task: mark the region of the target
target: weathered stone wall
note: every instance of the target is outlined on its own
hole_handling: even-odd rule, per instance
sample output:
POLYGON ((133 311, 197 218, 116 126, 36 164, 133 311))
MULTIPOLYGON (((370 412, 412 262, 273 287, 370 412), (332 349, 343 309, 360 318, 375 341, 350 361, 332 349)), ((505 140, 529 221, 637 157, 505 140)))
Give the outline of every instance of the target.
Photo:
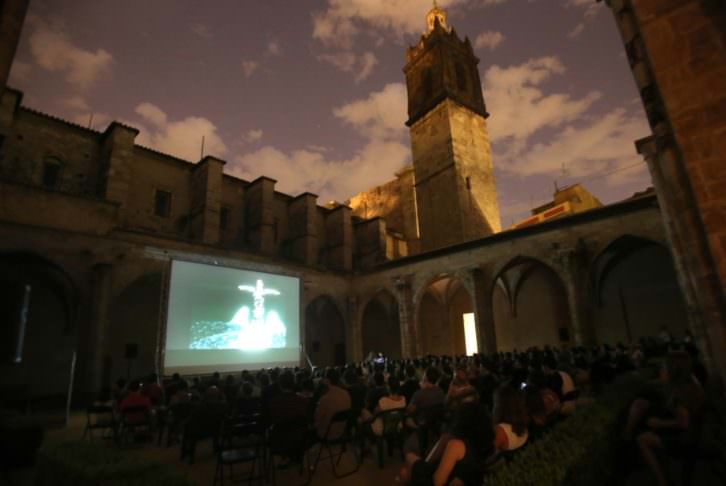
POLYGON ((28 184, 41 185, 42 181, 44 162, 59 162, 60 170, 58 187, 65 192, 82 195, 95 195, 99 169, 98 133, 71 125, 61 131, 57 129, 58 122, 52 118, 27 110, 22 110, 15 115, 15 102, 19 100, 19 92, 6 91, 3 97, 2 112, 0 116, 0 129, 5 139, 1 149, 0 174, 6 179, 28 184))
POLYGON ((484 118, 453 101, 446 99, 411 126, 411 141, 415 172, 417 204, 421 237, 421 250, 426 251, 493 234, 501 230, 488 135, 484 118))
POLYGON ((709 362, 722 376, 726 376, 726 304, 724 300, 724 284, 726 277, 726 162, 726 108, 726 8, 722 2, 706 0, 609 0, 615 16, 654 136, 639 143, 639 150, 647 159, 658 195, 687 303, 692 329, 709 362))
POLYGON ((413 167, 408 167, 396 173, 396 179, 382 185, 356 195, 347 202, 353 212, 353 216, 363 219, 383 218, 386 222, 387 229, 401 234, 405 240, 408 254, 419 253, 419 232, 415 188, 415 180, 413 167))
MULTIPOLYGON (((326 234, 335 234, 332 224, 348 225, 347 234, 353 234, 351 218, 337 218, 326 223, 327 209, 317 206, 314 199, 307 212, 305 249, 300 249, 299 234, 291 235, 289 214, 292 197, 275 191, 275 181, 263 177, 251 182, 240 180, 223 174, 224 161, 209 156, 198 163, 192 163, 136 145, 137 130, 114 122, 102 134, 20 106, 22 93, 9 89, 4 92, 0 105, 0 136, 4 137, 0 150, 0 180, 37 187, 42 187, 44 164, 49 161, 60 166, 59 182, 48 191, 57 193, 56 198, 66 195, 100 198, 118 205, 115 227, 177 239, 199 241, 205 244, 229 248, 248 249, 313 265, 326 264, 326 234), (157 189, 171 193, 170 215, 162 216, 155 215, 155 196, 157 189), (222 208, 227 212, 227 226, 223 231, 220 227, 222 208)), ((21 211, 7 219, 32 223, 46 212, 21 211)), ((54 228, 67 222, 73 228, 84 223, 69 217, 65 219, 46 218, 54 228)), ((346 253, 353 250, 349 241, 347 248, 332 259, 345 268, 346 253)), ((13 208, 22 207, 15 204, 4 209, 6 214, 13 208)), ((380 252, 385 254, 385 241, 381 241, 380 252)), ((48 213, 57 214, 57 206, 48 213)), ((347 233, 342 227, 338 233, 347 233)))

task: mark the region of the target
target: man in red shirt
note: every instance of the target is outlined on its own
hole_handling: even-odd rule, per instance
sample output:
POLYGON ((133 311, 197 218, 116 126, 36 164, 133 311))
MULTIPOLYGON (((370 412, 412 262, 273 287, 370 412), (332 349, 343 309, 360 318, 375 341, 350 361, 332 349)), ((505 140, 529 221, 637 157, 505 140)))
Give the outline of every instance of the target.
POLYGON ((140 383, 136 381, 130 383, 128 387, 129 393, 122 401, 120 405, 120 410, 126 424, 131 425, 139 425, 147 422, 151 409, 151 400, 140 392, 140 383), (127 414, 126 411, 133 407, 144 407, 146 411, 133 412, 127 414))

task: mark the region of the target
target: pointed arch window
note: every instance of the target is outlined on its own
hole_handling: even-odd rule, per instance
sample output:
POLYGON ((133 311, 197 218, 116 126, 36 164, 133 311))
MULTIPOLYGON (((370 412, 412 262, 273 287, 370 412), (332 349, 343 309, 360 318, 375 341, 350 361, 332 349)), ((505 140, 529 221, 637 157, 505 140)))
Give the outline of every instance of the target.
POLYGON ((58 189, 61 182, 63 161, 56 157, 48 157, 43 161, 42 184, 43 186, 49 189, 58 189))

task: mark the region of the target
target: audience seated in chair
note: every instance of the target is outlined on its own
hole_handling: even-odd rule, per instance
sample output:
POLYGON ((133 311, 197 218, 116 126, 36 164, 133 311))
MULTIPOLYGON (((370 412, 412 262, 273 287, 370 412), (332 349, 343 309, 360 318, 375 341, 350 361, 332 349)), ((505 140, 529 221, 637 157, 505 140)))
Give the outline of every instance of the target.
POLYGON ((441 437, 425 460, 413 453, 406 453, 406 466, 401 470, 400 477, 403 482, 414 486, 423 485, 442 486, 454 481, 465 486, 480 486, 482 482, 483 466, 494 450, 494 433, 491 419, 483 406, 475 402, 466 402, 458 408, 455 417, 452 432, 441 437))
POLYGON ((669 452, 691 461, 691 454, 698 442, 698 420, 704 401, 704 390, 692 373, 691 359, 687 353, 680 351, 668 353, 660 374, 660 387, 655 393, 645 394, 631 405, 627 422, 623 436, 626 440, 634 439, 644 461, 654 474, 659 485, 671 484, 666 476, 665 469, 659 458, 659 451, 669 452))
POLYGON ((495 447, 498 452, 504 452, 513 451, 522 447, 527 443, 528 437, 528 414, 524 397, 520 390, 515 386, 511 384, 504 384, 496 391, 494 399, 493 420, 495 427, 495 447))

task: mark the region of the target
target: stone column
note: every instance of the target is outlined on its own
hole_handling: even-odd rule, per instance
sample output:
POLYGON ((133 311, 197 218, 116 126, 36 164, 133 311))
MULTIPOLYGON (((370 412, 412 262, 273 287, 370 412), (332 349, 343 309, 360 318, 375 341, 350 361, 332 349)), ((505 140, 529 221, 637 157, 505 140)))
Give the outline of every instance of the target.
POLYGON ((553 260, 556 266, 562 270, 563 282, 565 287, 572 331, 572 335, 570 341, 577 345, 593 345, 596 339, 592 322, 592 287, 588 279, 586 251, 584 244, 581 240, 575 248, 558 250, 553 260))
POLYGON ((137 129, 126 126, 116 122, 112 122, 101 137, 101 151, 102 175, 99 181, 98 193, 107 199, 120 204, 121 225, 125 223, 129 193, 129 187, 131 183, 131 172, 129 167, 132 162, 135 143, 135 139, 139 132, 137 129))
POLYGON ((98 263, 93 266, 91 278, 90 326, 90 338, 88 342, 89 350, 88 357, 85 364, 87 371, 87 392, 95 395, 104 388, 110 388, 111 383, 104 379, 107 374, 105 369, 108 365, 109 361, 107 342, 109 326, 109 308, 111 304, 113 266, 108 263, 98 263))
POLYGON ((360 298, 352 296, 347 299, 348 320, 349 324, 348 328, 350 332, 346 333, 347 346, 349 357, 354 361, 361 361, 363 357, 361 324, 362 314, 362 309, 360 309, 360 298))
POLYGON ((192 200, 191 221, 193 238, 205 244, 215 244, 219 242, 220 236, 220 218, 223 172, 224 161, 207 155, 195 166, 191 174, 192 182, 192 200))
POLYGON ((694 247, 699 248, 693 241, 700 223, 692 211, 688 211, 687 195, 673 190, 673 182, 681 177, 678 165, 678 157, 668 137, 656 137, 652 136, 636 141, 638 152, 646 159, 656 191, 666 234, 670 243, 670 249, 677 272, 678 280, 686 303, 689 326, 697 346, 702 351, 704 362, 708 367, 719 371, 722 376, 726 376, 726 357, 717 351, 722 343, 726 343, 726 332, 719 316, 718 301, 724 297, 719 295, 716 285, 699 285, 692 272, 694 268, 707 268, 713 273, 713 265, 705 251, 693 251, 694 247))
POLYGON ((28 8, 29 0, 4 0, 0 5, 0 79, 2 83, 0 87, 0 93, 4 91, 16 51, 25 17, 28 8))
POLYGON ((246 216, 245 220, 247 241, 251 248, 265 255, 274 255, 276 250, 273 207, 276 180, 261 176, 249 183, 245 193, 246 216))
POLYGON ((477 329, 477 337, 479 353, 493 354, 497 352, 497 342, 493 311, 492 293, 493 289, 493 284, 491 272, 478 267, 467 270, 467 279, 470 283, 471 293, 477 329))
POLYGON ((318 263, 318 252, 319 244, 317 230, 317 195, 307 192, 292 199, 288 204, 288 240, 290 247, 290 255, 293 259, 306 265, 313 266, 318 263))
POLYGON ((394 285, 398 302, 399 320, 401 335, 401 345, 402 357, 407 358, 417 356, 420 352, 420 348, 417 341, 417 332, 415 320, 415 308, 413 300, 410 277, 408 276, 394 278, 394 285))
POLYGON ((349 206, 339 205, 328 213, 325 217, 325 229, 326 265, 333 269, 345 271, 352 271, 352 266, 353 238, 352 211, 349 206))

